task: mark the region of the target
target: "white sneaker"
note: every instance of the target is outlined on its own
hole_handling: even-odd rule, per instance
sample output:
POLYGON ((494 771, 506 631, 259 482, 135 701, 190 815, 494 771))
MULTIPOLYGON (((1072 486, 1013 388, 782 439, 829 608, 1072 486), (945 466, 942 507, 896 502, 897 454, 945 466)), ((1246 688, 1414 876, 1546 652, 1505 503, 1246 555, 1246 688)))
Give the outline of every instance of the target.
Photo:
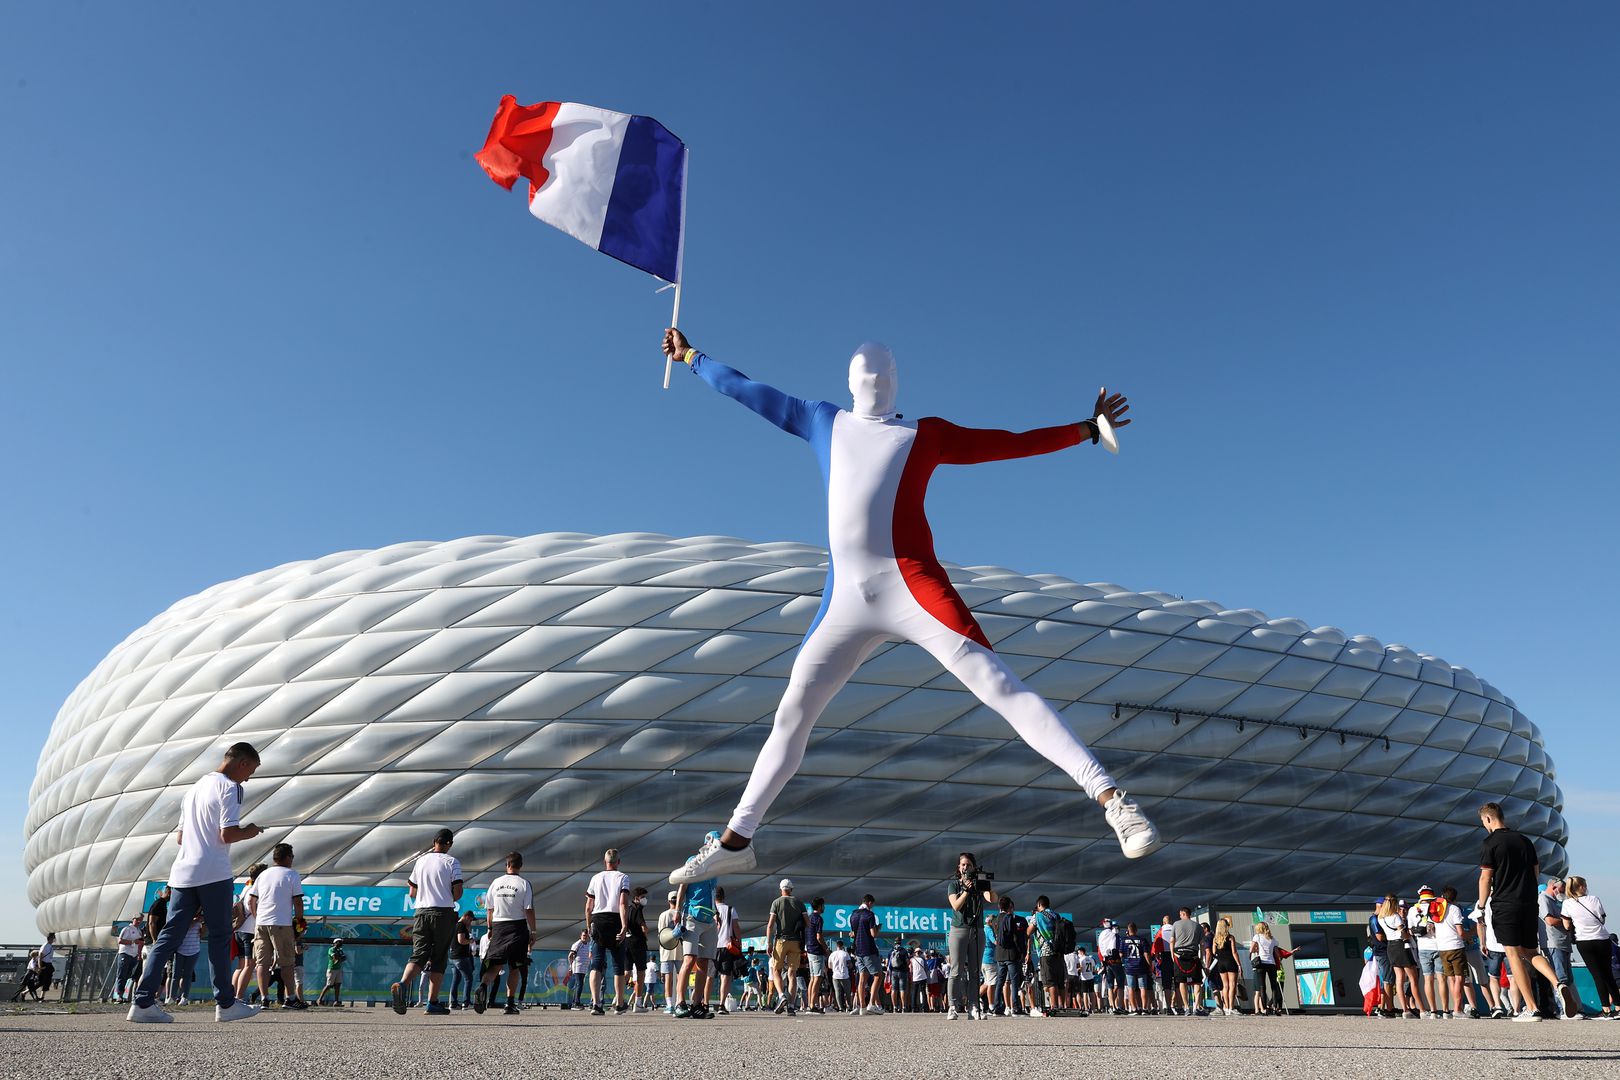
POLYGON ((1163 845, 1156 828, 1134 801, 1129 801, 1124 789, 1116 789, 1115 794, 1105 807, 1105 819, 1116 833, 1124 855, 1131 859, 1142 858, 1163 845))
POLYGON ((740 850, 725 849, 717 838, 706 842, 697 854, 689 858, 683 866, 668 874, 668 883, 674 885, 687 884, 731 874, 745 873, 756 866, 756 857, 752 844, 740 850))
POLYGON ((231 1022, 255 1017, 260 1014, 261 1009, 238 999, 228 1008, 216 1005, 215 1014, 216 1022, 231 1022))
POLYGON ((1029 1010, 1029 1015, 1033 1017, 1044 1017, 1044 1011, 1038 1006, 1034 1006, 1032 1005, 1029 1010))
POLYGON ((853 1011, 853 1015, 858 1016, 864 1016, 866 1012, 865 1008, 861 1006, 856 1006, 853 1011))
POLYGON ((131 1005, 126 1017, 127 1021, 137 1023, 155 1023, 159 1024, 172 1023, 174 1018, 160 1006, 155 1003, 145 1007, 131 1005))
POLYGON ((1583 1021, 1589 1019, 1584 1013, 1578 1012, 1573 1013, 1569 1013, 1561 1018, 1565 1020, 1572 1020, 1583 1021))
POLYGON ((885 1015, 885 1010, 880 1006, 875 1004, 867 1007, 867 1015, 885 1015))
POLYGON ((947 1020, 954 1020, 959 1018, 958 1010, 955 1007, 951 1007, 947 1015, 947 1020))
POLYGON ((1531 1009, 1525 1009, 1513 1018, 1513 1022, 1527 1023, 1532 1022, 1541 1022, 1541 1018, 1538 1013, 1531 1009))

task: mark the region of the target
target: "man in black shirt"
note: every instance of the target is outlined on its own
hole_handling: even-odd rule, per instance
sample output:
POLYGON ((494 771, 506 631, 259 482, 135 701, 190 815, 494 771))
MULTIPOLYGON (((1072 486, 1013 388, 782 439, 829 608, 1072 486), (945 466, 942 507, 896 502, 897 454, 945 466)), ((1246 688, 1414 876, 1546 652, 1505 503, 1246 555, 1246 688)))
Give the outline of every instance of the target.
POLYGON ((1538 857, 1531 840, 1505 825, 1501 806, 1494 802, 1485 804, 1479 811, 1480 819, 1488 834, 1481 849, 1478 910, 1483 913, 1488 902, 1491 929, 1506 953, 1516 987, 1525 1005, 1515 1022, 1535 1022, 1542 1019, 1533 1007, 1536 997, 1531 968, 1557 986, 1556 976, 1549 962, 1537 952, 1538 899, 1537 894, 1538 857))

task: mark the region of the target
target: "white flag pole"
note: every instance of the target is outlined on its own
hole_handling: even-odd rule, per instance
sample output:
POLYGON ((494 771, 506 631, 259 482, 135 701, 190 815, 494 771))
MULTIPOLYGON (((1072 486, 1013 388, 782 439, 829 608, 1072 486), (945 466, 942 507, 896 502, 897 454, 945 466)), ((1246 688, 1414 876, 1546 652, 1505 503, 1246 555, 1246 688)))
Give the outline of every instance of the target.
MULTIPOLYGON (((674 299, 670 328, 678 328, 681 302, 682 281, 684 277, 684 242, 686 218, 686 205, 687 173, 689 158, 689 149, 683 149, 682 163, 681 208, 680 237, 677 258, 677 278, 674 288, 674 299)), ((667 356, 662 389, 668 390, 670 386, 673 356, 667 356)))
MULTIPOLYGON (((678 328, 681 300, 681 284, 677 282, 674 288, 674 300, 671 327, 678 328)), ((673 356, 666 354, 666 364, 663 382, 663 389, 669 390, 673 363, 673 356)))

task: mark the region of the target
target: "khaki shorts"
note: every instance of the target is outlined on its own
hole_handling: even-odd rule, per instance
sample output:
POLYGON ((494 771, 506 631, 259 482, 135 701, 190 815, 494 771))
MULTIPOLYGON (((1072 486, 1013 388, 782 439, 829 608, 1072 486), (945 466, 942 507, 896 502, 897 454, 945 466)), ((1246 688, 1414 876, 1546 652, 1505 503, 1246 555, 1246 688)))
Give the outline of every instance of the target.
POLYGON ((1468 968, 1465 950, 1446 950, 1439 953, 1442 974, 1447 977, 1458 976, 1467 976, 1468 968))
POLYGON ((277 968, 294 966, 296 962, 296 942, 292 926, 274 926, 258 925, 255 930, 254 941, 254 961, 258 966, 277 968))
POLYGON ((772 955, 778 966, 781 970, 790 975, 796 974, 800 965, 802 947, 800 942, 787 939, 778 939, 774 944, 772 955))

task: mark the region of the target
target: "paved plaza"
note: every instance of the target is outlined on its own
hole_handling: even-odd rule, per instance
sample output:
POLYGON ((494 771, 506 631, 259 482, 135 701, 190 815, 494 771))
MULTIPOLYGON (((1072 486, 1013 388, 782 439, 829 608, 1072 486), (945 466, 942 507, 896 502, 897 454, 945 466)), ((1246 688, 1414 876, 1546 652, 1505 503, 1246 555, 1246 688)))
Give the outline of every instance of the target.
POLYGON ((209 1078, 270 1072, 285 1077, 409 1077, 526 1075, 599 1080, 603 1076, 833 1080, 938 1076, 1071 1078, 1081 1076, 1222 1078, 1260 1076, 1273 1080, 1343 1076, 1489 1078, 1518 1076, 1605 1077, 1620 1075, 1620 1022, 1377 1021, 1354 1017, 1227 1018, 1101 1017, 949 1022, 938 1016, 871 1017, 742 1015, 706 1021, 677 1021, 658 1014, 597 1018, 577 1012, 530 1010, 517 1019, 498 1014, 400 1017, 379 1007, 271 1014, 232 1025, 214 1024, 211 1007, 178 1010, 176 1023, 161 1028, 127 1025, 118 1011, 95 1006, 73 1014, 54 1006, 0 1012, 0 1075, 93 1078, 209 1078))

